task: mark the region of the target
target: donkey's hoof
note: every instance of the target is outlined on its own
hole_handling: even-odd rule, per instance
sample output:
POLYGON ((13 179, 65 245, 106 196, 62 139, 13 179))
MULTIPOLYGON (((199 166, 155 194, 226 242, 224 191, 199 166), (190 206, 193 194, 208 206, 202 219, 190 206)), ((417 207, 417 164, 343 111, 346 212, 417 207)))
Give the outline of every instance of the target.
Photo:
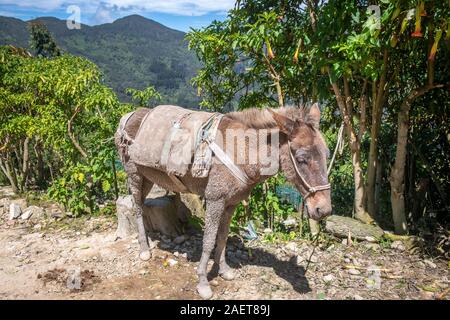
POLYGON ((231 270, 227 270, 218 274, 220 275, 222 279, 229 281, 234 279, 235 277, 235 273, 231 270))
POLYGON ((139 256, 140 259, 144 261, 148 261, 151 257, 151 252, 148 250, 144 251, 142 251, 139 256))
POLYGON ((213 295, 213 293, 209 285, 198 285, 197 288, 197 290, 202 299, 209 300, 213 295))

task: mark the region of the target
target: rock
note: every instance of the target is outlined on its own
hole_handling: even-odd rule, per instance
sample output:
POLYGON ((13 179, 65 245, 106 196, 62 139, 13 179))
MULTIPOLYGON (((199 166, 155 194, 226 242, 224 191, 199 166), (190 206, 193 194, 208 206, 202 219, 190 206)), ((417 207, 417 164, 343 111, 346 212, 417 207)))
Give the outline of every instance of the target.
POLYGON ((176 257, 180 256, 179 255, 179 252, 177 251, 176 251, 172 254, 176 257))
POLYGON ((173 241, 176 245, 180 245, 181 244, 186 240, 184 235, 183 235, 176 237, 173 241))
POLYGON ((331 274, 329 274, 325 276, 324 275, 323 280, 325 283, 329 283, 333 281, 334 280, 334 276, 331 274))
POLYGON ((33 218, 40 219, 42 216, 44 212, 43 208, 35 206, 31 206, 27 208, 21 216, 22 221, 23 220, 26 220, 33 216, 33 218))
POLYGON ((64 213, 60 211, 56 210, 52 210, 50 213, 50 218, 52 218, 56 220, 58 219, 62 219, 64 217, 64 213))
POLYGON ((377 241, 374 237, 370 236, 367 236, 363 239, 368 242, 373 243, 377 241))
POLYGON ((166 260, 168 265, 171 267, 176 266, 174 265, 178 264, 178 261, 170 258, 166 260))
POLYGON ((392 241, 391 248, 394 249, 395 249, 399 251, 405 251, 405 246, 404 246, 402 241, 398 240, 393 242, 392 241))
POLYGON ((376 239, 376 240, 382 237, 384 233, 382 229, 377 226, 369 225, 358 221, 358 220, 347 217, 332 215, 326 219, 325 229, 329 232, 338 237, 347 238, 350 231, 350 233, 352 238, 355 238, 359 240, 365 240, 366 237, 370 237, 376 239))
POLYGON ((433 269, 434 269, 438 266, 436 264, 431 261, 427 259, 423 261, 427 266, 433 269))
POLYGON ((9 220, 17 219, 21 214, 22 212, 20 205, 16 203, 12 203, 10 204, 9 213, 9 220))
POLYGON ((219 283, 216 279, 214 279, 210 281, 209 284, 215 287, 216 287, 220 284, 219 283))
POLYGON ((363 245, 368 249, 375 251, 377 251, 381 249, 380 245, 376 243, 367 243, 363 245))
POLYGON ((284 248, 288 250, 293 252, 297 252, 298 248, 297 249, 297 244, 294 242, 290 242, 286 244, 284 248))
POLYGON ((355 294, 353 297, 354 300, 364 300, 364 298, 362 296, 355 294))
POLYGON ((295 218, 291 217, 287 218, 287 219, 283 221, 283 223, 285 226, 286 227, 296 227, 298 224, 295 218))
POLYGON ((9 207, 10 201, 10 199, 8 198, 1 198, 0 201, 0 207, 9 207))
POLYGON ((359 270, 351 268, 352 269, 348 269, 348 273, 350 273, 352 275, 360 275, 361 273, 359 270))
POLYGON ((172 242, 170 238, 164 235, 161 236, 161 241, 167 244, 170 244, 172 242))
POLYGON ((271 234, 273 232, 272 229, 268 228, 265 228, 263 231, 264 234, 271 234))
POLYGON ((22 211, 23 212, 27 207, 28 206, 27 203, 26 199, 23 199, 22 198, 18 199, 10 200, 10 204, 15 204, 19 205, 22 211))

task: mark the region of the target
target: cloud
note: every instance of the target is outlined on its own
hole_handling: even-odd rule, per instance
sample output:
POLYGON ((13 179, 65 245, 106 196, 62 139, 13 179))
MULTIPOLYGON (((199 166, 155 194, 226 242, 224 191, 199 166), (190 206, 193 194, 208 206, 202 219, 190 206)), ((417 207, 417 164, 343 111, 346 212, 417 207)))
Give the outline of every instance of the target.
POLYGON ((97 9, 94 15, 91 19, 92 23, 95 24, 99 24, 110 23, 114 21, 115 20, 113 16, 112 17, 112 12, 111 8, 104 5, 105 4, 100 4, 97 9))
POLYGON ((211 13, 224 13, 234 6, 235 0, 143 0, 95 0, 91 1, 85 0, 24 0, 20 1, 14 0, 0 0, 0 5, 14 5, 21 8, 38 9, 45 11, 49 11, 67 8, 70 5, 76 5, 80 7, 82 15, 84 13, 99 15, 98 19, 107 18, 111 11, 131 11, 154 12, 164 13, 185 16, 199 16, 211 13))

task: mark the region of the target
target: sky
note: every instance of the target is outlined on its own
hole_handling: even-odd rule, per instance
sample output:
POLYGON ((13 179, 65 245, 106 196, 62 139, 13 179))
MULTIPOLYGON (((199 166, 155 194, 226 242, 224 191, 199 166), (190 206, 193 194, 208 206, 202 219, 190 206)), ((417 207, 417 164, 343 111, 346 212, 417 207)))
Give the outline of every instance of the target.
POLYGON ((132 14, 138 14, 161 23, 171 28, 187 32, 192 28, 200 28, 208 25, 214 20, 225 20, 228 10, 233 8, 235 0, 161 0, 157 1, 149 0, 0 0, 0 16, 5 16, 14 17, 23 20, 28 20, 43 16, 52 16, 61 19, 67 19, 76 20, 88 25, 95 25, 112 22, 117 19, 132 14))

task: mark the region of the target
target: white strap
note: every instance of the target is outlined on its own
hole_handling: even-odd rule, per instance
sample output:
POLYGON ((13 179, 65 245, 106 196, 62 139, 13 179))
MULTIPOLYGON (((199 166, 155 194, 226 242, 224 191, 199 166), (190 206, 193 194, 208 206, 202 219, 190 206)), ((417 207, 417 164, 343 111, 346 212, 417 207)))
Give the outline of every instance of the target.
POLYGON ((234 164, 234 163, 226 153, 213 141, 208 143, 210 148, 221 162, 228 168, 235 177, 245 184, 250 185, 251 181, 247 175, 247 174, 234 164))

